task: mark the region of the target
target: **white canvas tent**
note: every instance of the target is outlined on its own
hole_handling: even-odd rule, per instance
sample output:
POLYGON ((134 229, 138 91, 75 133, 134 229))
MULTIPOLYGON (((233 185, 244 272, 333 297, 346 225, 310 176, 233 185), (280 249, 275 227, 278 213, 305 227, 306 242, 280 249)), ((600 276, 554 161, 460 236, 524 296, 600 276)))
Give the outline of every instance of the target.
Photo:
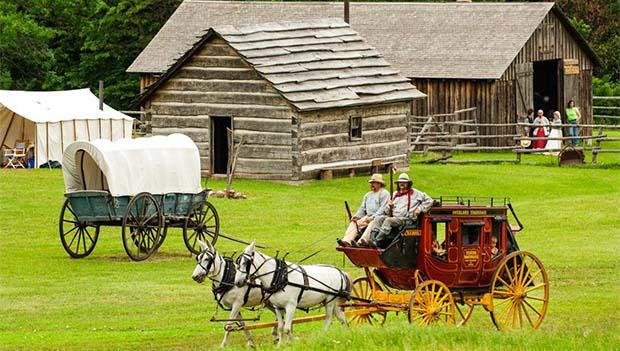
POLYGON ((80 140, 88 141, 97 139, 114 140, 131 137, 133 118, 123 114, 106 105, 100 111, 99 106, 99 99, 87 89, 79 89, 63 91, 20 91, 0 90, 0 147, 12 149, 17 141, 26 141, 28 145, 34 145, 35 165, 40 165, 50 160, 61 161, 64 149, 72 142, 80 140))

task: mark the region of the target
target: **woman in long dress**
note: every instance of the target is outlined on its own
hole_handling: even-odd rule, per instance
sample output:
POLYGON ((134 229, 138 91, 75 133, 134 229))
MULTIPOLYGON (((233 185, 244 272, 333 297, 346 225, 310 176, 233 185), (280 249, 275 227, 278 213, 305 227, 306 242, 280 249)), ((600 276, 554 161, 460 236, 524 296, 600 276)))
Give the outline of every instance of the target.
POLYGON ((534 140, 533 145, 533 149, 540 149, 545 148, 547 142, 546 138, 549 134, 549 129, 547 126, 550 124, 548 119, 544 115, 543 110, 538 110, 537 116, 534 120, 533 124, 535 128, 533 132, 534 137, 538 138, 538 140, 534 140))
POLYGON ((553 119, 551 123, 551 130, 548 136, 550 140, 548 140, 545 149, 549 149, 551 154, 557 154, 559 149, 561 149, 562 145, 562 140, 553 140, 551 139, 558 138, 562 138, 563 134, 562 133, 561 127, 555 125, 561 125, 562 123, 561 119, 561 115, 559 111, 555 111, 553 114, 553 119))

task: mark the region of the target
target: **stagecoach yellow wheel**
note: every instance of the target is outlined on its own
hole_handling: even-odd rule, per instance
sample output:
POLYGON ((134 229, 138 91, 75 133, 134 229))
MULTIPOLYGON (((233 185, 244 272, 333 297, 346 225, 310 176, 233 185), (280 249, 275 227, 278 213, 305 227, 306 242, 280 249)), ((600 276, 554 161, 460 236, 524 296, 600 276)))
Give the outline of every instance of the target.
POLYGON ((440 281, 432 280, 427 280, 418 285, 412 294, 410 298, 408 309, 408 318, 409 322, 423 326, 434 324, 446 324, 451 325, 455 324, 455 305, 452 294, 447 286, 440 281))
POLYGON ((504 330, 528 328, 538 328, 546 315, 549 297, 549 287, 547 274, 540 260, 530 252, 518 251, 508 255, 500 264, 494 274, 492 282, 492 309, 490 313, 493 322, 499 330, 504 330))
POLYGON ((469 319, 470 319, 474 309, 475 305, 471 304, 466 304, 460 305, 462 304, 455 303, 455 311, 456 309, 455 318, 455 322, 458 327, 465 325, 469 319))
MULTIPOLYGON (((367 277, 363 277, 353 280, 352 287, 351 296, 367 300, 372 300, 372 289, 370 281, 367 277)), ((385 321, 388 314, 384 311, 380 312, 365 313, 353 316, 348 320, 349 324, 377 324, 382 325, 385 321)), ((379 284, 375 281, 375 289, 381 291, 383 290, 379 284)), ((357 301, 353 299, 352 303, 364 303, 360 301, 357 301)), ((363 309, 367 307, 353 307, 353 309, 363 309)))

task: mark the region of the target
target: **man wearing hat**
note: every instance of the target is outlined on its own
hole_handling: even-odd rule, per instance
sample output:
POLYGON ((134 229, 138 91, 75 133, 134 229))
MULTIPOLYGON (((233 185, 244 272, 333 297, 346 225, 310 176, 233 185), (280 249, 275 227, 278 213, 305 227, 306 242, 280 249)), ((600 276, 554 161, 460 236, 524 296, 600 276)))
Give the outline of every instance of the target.
POLYGON ((401 173, 396 182, 398 189, 391 200, 389 200, 384 210, 388 215, 377 216, 373 222, 371 230, 373 234, 372 241, 373 245, 381 248, 385 248, 391 243, 394 238, 393 229, 398 228, 414 223, 420 213, 426 212, 433 206, 433 199, 423 192, 412 188, 412 182, 407 173, 401 173))
POLYGON ((390 197, 389 192, 384 188, 385 183, 381 174, 373 174, 368 182, 369 182, 371 191, 365 194, 361 205, 351 220, 343 238, 337 241, 340 246, 351 246, 353 242, 356 238, 359 230, 366 228, 361 240, 365 238, 369 241, 370 233, 371 223, 375 216, 383 214, 390 197))

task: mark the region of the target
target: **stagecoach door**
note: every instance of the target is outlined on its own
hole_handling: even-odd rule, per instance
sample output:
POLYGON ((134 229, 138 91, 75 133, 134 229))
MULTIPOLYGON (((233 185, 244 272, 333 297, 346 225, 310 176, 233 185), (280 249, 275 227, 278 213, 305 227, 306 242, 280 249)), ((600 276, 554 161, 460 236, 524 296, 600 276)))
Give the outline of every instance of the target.
POLYGON ((212 174, 227 174, 228 161, 229 157, 229 137, 228 130, 232 128, 232 117, 210 116, 211 138, 211 154, 210 152, 211 160, 211 170, 212 174))
POLYGON ((469 222, 461 222, 460 230, 461 232, 460 239, 460 256, 459 254, 460 261, 458 279, 458 285, 469 284, 477 285, 482 269, 482 260, 483 256, 482 247, 482 233, 484 226, 484 221, 480 220, 481 221, 469 222))

